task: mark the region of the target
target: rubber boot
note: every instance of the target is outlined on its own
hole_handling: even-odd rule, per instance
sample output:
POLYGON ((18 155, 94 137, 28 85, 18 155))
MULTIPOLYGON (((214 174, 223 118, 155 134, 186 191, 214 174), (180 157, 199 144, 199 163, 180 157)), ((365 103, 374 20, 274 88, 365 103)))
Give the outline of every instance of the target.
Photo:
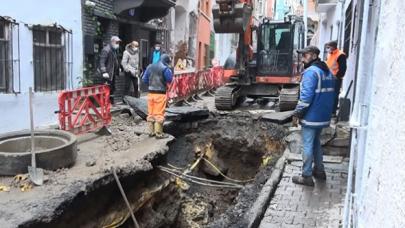
POLYGON ((154 137, 156 134, 155 129, 155 125, 154 127, 155 122, 148 122, 149 136, 150 137, 154 137))
POLYGON ((155 122, 155 129, 154 127, 155 131, 156 137, 158 139, 163 139, 169 137, 163 133, 163 123, 155 122))
POLYGON ((312 186, 310 187, 314 186, 314 182, 311 176, 294 176, 293 175, 292 180, 293 183, 307 186, 312 186))

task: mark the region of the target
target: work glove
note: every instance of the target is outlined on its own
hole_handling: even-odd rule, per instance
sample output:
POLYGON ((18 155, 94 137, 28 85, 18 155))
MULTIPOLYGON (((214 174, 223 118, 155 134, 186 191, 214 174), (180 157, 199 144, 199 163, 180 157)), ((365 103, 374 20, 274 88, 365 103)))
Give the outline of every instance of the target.
POLYGON ((107 73, 103 73, 102 76, 104 79, 109 79, 109 74, 107 73))

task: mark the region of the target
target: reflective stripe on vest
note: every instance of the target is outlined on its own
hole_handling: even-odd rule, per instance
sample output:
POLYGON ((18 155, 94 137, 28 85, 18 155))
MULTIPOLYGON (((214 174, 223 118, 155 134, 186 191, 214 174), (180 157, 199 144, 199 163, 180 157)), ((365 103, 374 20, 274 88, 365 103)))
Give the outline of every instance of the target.
POLYGON ((339 70, 339 65, 337 61, 340 55, 344 55, 346 54, 338 49, 337 49, 331 54, 329 54, 326 62, 330 70, 334 76, 336 76, 339 70))

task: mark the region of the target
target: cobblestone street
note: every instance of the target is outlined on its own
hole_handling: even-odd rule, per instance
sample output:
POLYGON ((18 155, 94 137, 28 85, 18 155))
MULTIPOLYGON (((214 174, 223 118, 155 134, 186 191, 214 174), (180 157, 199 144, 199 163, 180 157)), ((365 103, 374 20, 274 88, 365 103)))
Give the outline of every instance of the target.
POLYGON ((345 161, 341 163, 326 163, 325 166, 327 174, 327 178, 326 182, 316 181, 315 187, 311 187, 299 185, 292 183, 292 176, 300 174, 302 162, 294 162, 287 164, 281 180, 260 225, 260 228, 287 227, 338 227, 341 223, 343 212, 344 202, 347 180, 347 169, 348 163, 345 161))

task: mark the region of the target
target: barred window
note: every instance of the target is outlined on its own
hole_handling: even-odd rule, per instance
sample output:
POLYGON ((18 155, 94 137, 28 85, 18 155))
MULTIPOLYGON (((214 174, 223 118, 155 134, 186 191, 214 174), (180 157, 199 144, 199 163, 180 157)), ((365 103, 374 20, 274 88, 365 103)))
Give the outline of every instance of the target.
POLYGON ((52 27, 34 26, 32 30, 33 32, 33 48, 34 82, 35 91, 40 92, 62 90, 66 88, 67 77, 66 60, 66 48, 64 36, 65 31, 60 28, 52 27))
MULTIPOLYGON (((344 51, 347 57, 349 57, 350 51, 350 46, 352 35, 351 36, 352 28, 352 3, 351 1, 345 13, 345 19, 344 38, 344 51)), ((353 33, 354 35, 354 31, 353 29, 353 33)))
POLYGON ((11 50, 12 40, 11 42, 10 32, 11 26, 9 22, 3 19, 0 19, 0 92, 10 92, 12 85, 12 54, 10 48, 11 50))

